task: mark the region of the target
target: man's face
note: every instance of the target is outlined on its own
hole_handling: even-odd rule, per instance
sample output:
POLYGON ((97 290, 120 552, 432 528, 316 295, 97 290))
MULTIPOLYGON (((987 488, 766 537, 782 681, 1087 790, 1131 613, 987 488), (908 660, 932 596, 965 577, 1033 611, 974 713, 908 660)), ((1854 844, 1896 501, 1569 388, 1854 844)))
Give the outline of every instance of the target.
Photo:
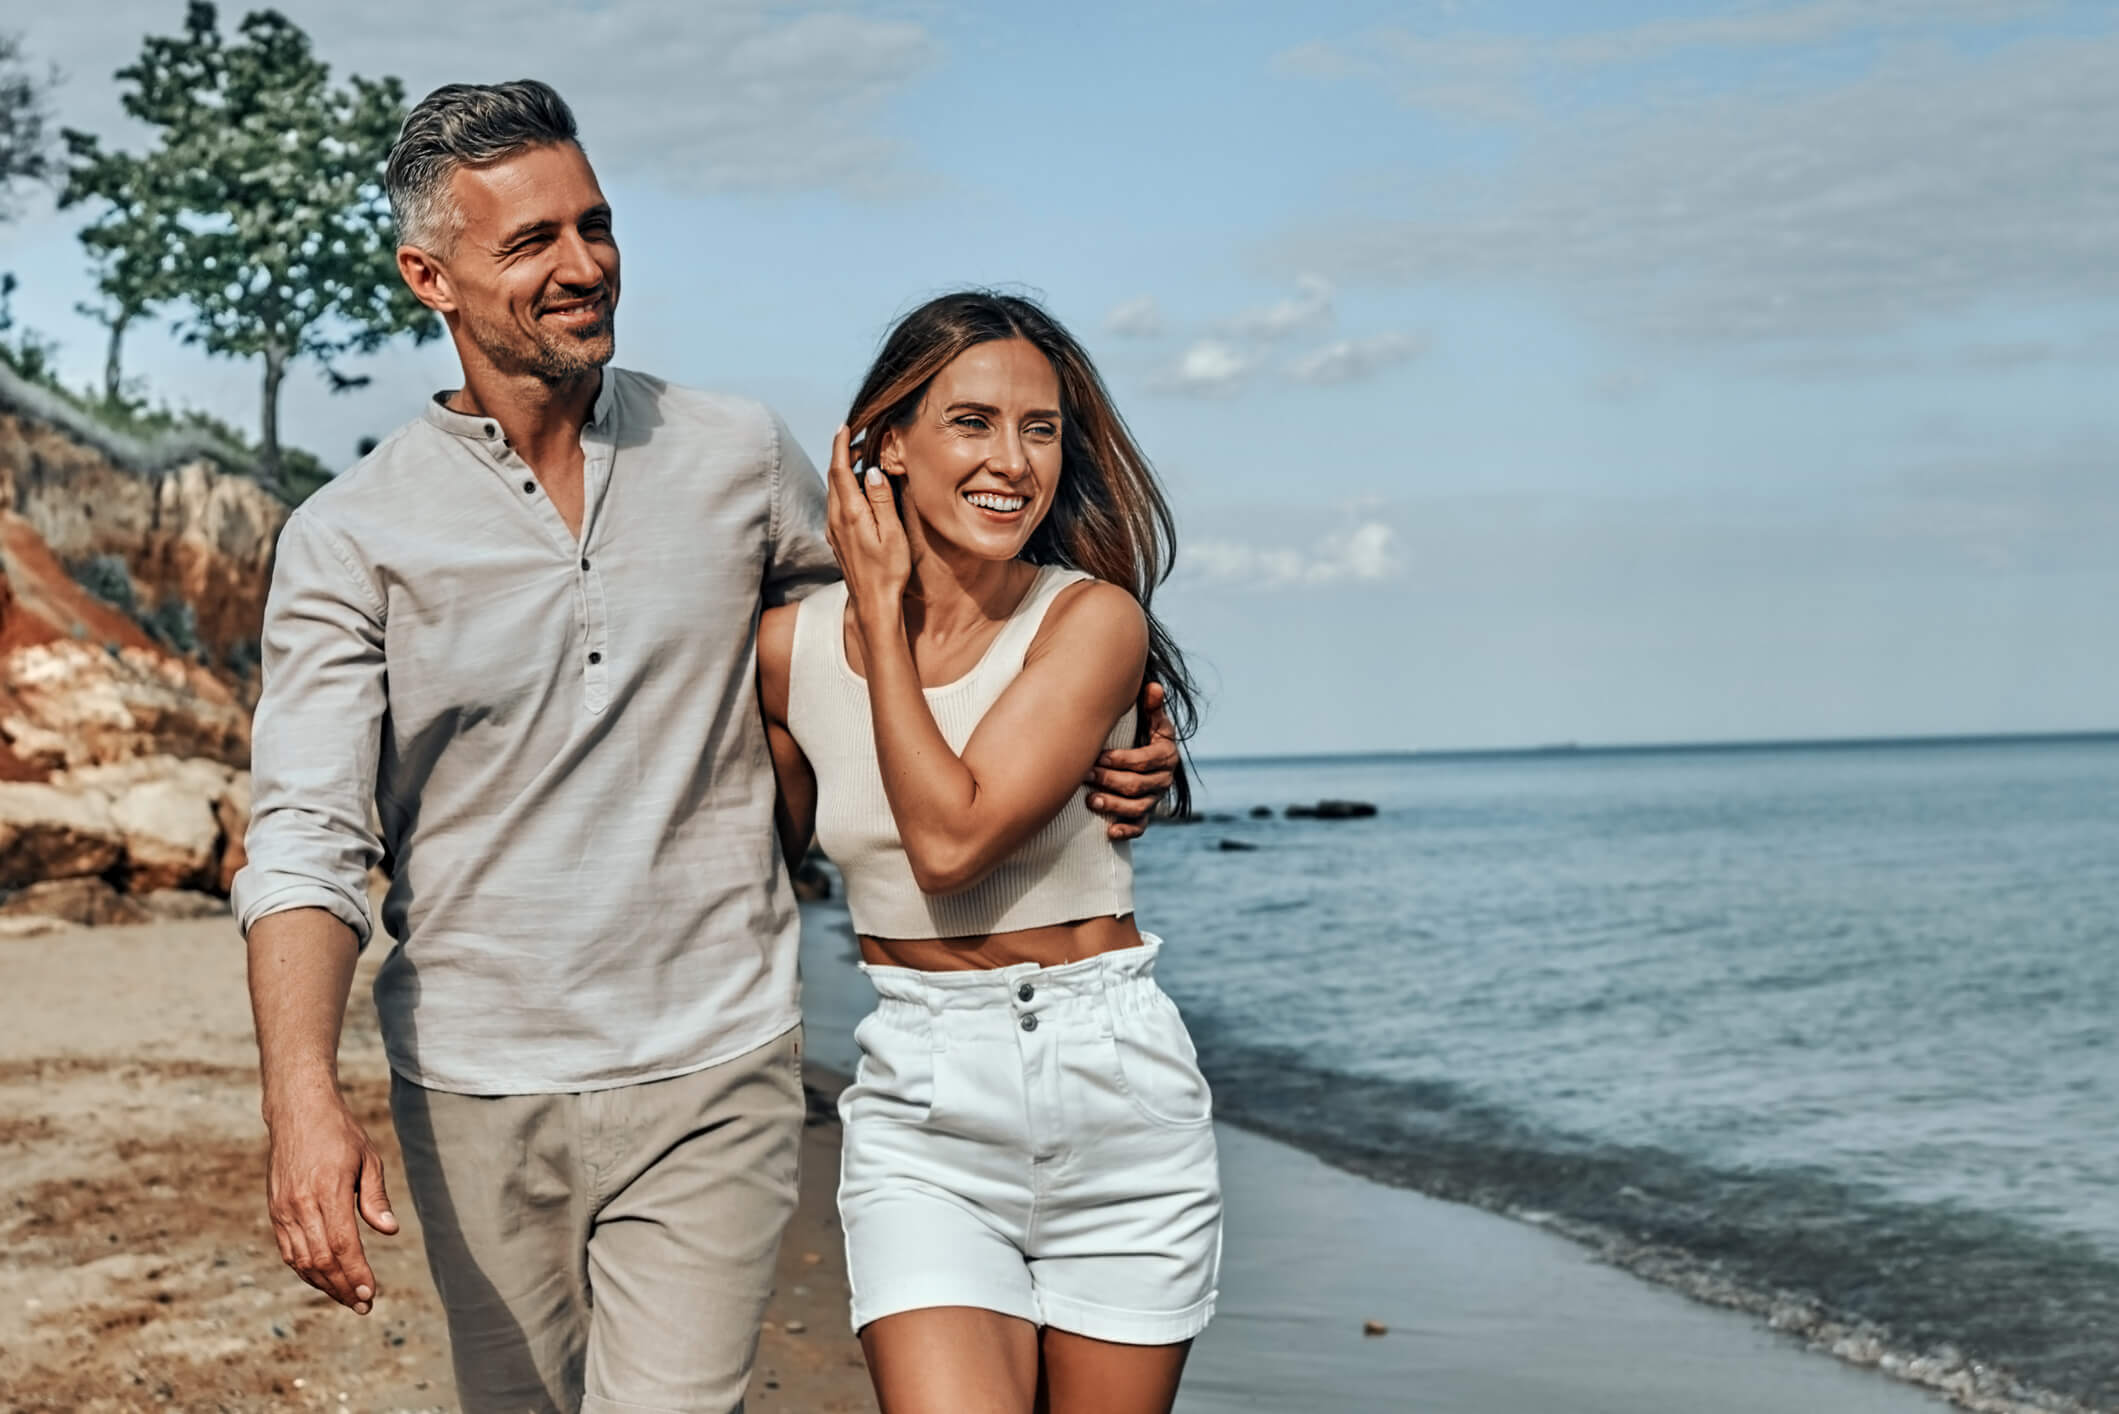
POLYGON ((443 311, 457 313, 462 331, 502 374, 528 374, 550 383, 565 382, 607 364, 614 352, 614 320, 620 285, 620 255, 614 237, 610 210, 584 153, 572 142, 536 147, 488 167, 457 169, 450 189, 464 223, 451 249, 441 260, 443 311))

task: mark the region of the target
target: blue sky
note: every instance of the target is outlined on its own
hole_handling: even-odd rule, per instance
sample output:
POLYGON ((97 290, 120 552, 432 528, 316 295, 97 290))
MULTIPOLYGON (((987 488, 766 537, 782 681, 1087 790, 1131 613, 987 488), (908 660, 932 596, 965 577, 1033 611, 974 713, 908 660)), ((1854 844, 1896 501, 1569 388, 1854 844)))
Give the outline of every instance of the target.
MULTIPOLYGON (((398 73, 415 94, 447 79, 543 76, 569 95, 617 209, 627 264, 621 362, 768 398, 818 453, 893 314, 959 282, 1030 287, 1088 340, 1178 505, 1182 570, 1157 601, 1214 688, 1203 750, 1255 752, 2119 727, 2119 397, 2119 6, 1994 0, 1787 0, 1783 3, 1010 5, 531 0, 496 7, 389 0, 356 7, 286 3, 339 72, 398 73)), ((111 71, 182 18, 179 0, 114 0, 20 21, 28 48, 67 70, 61 117, 125 140, 111 71)), ((20 320, 61 341, 66 375, 88 383, 102 362, 71 215, 36 206, 0 235, 20 320)), ((453 380, 446 348, 396 348, 366 362, 372 388, 334 399, 311 370, 290 379, 282 426, 331 462, 453 380)), ((144 335, 129 361, 155 394, 254 421, 256 373, 144 335)))

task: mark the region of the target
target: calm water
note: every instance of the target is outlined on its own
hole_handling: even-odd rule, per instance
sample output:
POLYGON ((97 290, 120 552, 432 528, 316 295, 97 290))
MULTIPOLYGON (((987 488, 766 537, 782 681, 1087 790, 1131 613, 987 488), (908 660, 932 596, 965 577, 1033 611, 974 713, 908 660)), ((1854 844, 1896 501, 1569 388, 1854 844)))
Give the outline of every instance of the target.
POLYGON ((1530 1209, 1683 1251, 1726 1280, 1804 1295, 1888 1327, 1912 1349, 1947 1342, 2048 1388, 2119 1406, 2119 1069, 2111 1042, 2119 1009, 2119 742, 1206 764, 1202 808, 1237 818, 1156 830, 1136 850, 1141 922, 1169 939, 1163 981, 1190 1017, 1222 1113, 1377 1178, 1520 1213, 1530 1209), (1248 808, 1323 797, 1373 800, 1381 816, 1351 823, 1248 819, 1248 808))

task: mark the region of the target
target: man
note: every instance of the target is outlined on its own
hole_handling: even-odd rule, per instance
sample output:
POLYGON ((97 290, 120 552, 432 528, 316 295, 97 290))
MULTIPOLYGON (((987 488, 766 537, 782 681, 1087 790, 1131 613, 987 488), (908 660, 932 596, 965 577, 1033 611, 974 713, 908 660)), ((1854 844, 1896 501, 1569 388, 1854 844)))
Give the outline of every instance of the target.
MULTIPOLYGON (((305 1280, 364 1315, 378 1296, 353 1213, 383 1234, 397 1231, 376 1151, 337 1093, 335 1050, 355 957, 372 932, 366 879, 379 859, 391 875, 382 921, 397 943, 375 981, 397 1127, 449 1327, 463 1408, 480 1411, 724 1411, 740 1408, 782 1227, 793 1208, 801 1117, 796 911, 772 826, 774 784, 752 684, 757 613, 832 576, 820 482, 782 423, 761 406, 609 368, 621 268, 609 211, 564 103, 542 83, 441 88, 410 114, 388 164, 403 278, 449 325, 463 382, 291 515, 281 538, 264 636, 265 689, 255 718, 255 810, 234 902, 248 943, 270 1151, 269 1206, 283 1257, 305 1280)), ((1176 755, 1161 741, 1105 760, 1096 780, 1114 829, 1136 834, 1176 755)))

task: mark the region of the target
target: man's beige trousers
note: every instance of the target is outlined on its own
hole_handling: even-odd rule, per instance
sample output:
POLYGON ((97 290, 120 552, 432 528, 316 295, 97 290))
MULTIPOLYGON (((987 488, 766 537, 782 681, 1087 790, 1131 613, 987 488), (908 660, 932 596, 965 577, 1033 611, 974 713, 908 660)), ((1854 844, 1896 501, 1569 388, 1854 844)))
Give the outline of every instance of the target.
POLYGON ((783 1229, 795 1206, 803 1107, 799 1027, 744 1055, 677 1078, 582 1093, 480 1097, 426 1090, 398 1077, 392 1085, 392 1109, 431 1270, 446 1310, 461 1408, 469 1414, 729 1414, 742 1408, 783 1229))

